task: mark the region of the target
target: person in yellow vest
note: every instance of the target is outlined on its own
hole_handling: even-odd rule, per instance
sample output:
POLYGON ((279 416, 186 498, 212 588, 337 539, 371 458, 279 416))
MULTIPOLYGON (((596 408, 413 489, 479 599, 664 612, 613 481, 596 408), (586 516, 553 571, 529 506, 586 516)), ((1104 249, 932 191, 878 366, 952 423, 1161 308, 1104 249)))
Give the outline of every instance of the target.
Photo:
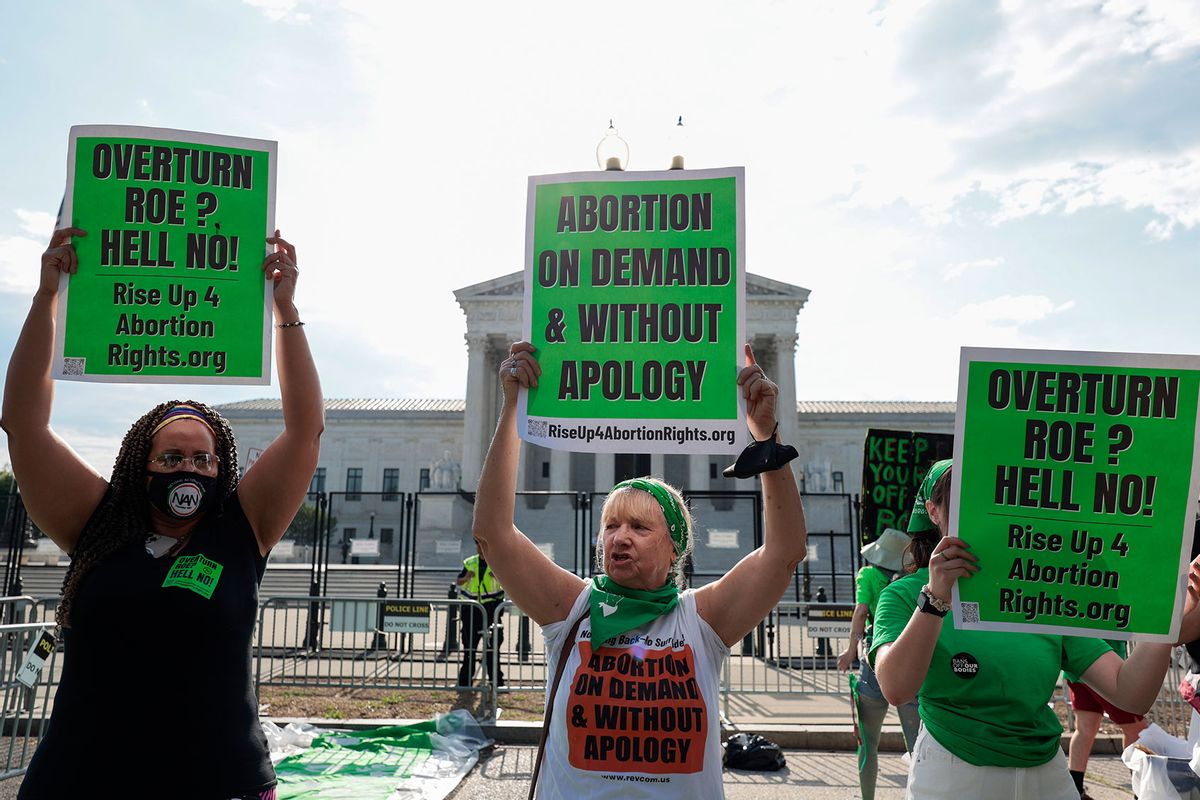
MULTIPOLYGON (((479 602, 483 609, 472 606, 462 607, 460 633, 463 649, 463 658, 458 677, 458 686, 471 686, 476 666, 476 654, 488 625, 496 625, 494 646, 497 650, 503 641, 499 607, 505 598, 504 590, 482 555, 477 553, 464 560, 463 567, 456 580, 461 597, 479 602)), ((483 657, 489 678, 503 685, 503 674, 494 663, 491 649, 483 647, 483 657)))

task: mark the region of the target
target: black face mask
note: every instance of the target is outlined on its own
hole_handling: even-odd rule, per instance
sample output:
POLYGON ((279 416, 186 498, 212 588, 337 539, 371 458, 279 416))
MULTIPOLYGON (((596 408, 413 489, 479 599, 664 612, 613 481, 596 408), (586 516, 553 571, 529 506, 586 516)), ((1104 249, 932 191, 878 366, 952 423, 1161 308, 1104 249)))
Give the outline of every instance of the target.
POLYGON ((794 446, 781 444, 775 441, 775 430, 767 439, 760 441, 753 440, 738 456, 734 464, 728 466, 722 472, 723 476, 742 479, 752 477, 763 472, 776 470, 798 457, 798 452, 794 446))
POLYGON ((180 520, 190 520, 200 516, 212 506, 216 498, 216 477, 190 472, 159 473, 147 471, 150 480, 147 492, 149 501, 156 510, 173 519, 180 520))

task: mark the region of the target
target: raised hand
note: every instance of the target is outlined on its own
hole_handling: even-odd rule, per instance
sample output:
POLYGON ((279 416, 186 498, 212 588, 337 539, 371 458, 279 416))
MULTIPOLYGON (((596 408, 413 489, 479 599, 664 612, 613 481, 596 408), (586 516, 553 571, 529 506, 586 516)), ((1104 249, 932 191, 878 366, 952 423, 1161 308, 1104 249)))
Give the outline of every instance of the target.
POLYGON ((75 274, 78 269, 78 258, 72 242, 72 237, 87 235, 83 229, 72 227, 55 230, 46 251, 42 254, 39 291, 57 292, 60 274, 75 274))
POLYGON ((935 595, 940 599, 949 602, 953 584, 959 577, 969 577, 978 571, 977 558, 969 552, 969 545, 962 539, 947 536, 941 539, 931 555, 929 565, 929 584, 935 595))
MULTIPOLYGON (((276 228, 275 235, 265 238, 268 244, 274 245, 275 250, 264 258, 262 267, 265 277, 273 281, 273 297, 276 313, 286 312, 294 306, 294 295, 298 272, 296 252, 295 246, 283 239, 276 228)), ((289 322, 294 320, 284 320, 289 322)))
POLYGON ((738 373, 737 382, 746 401, 747 411, 747 424, 751 434, 757 441, 769 438, 775 430, 777 423, 776 405, 779 392, 779 387, 767 377, 764 371, 756 362, 751 345, 747 343, 744 348, 746 366, 738 373))
POLYGON ((1200 557, 1189 565, 1188 584, 1179 638, 1179 644, 1186 644, 1200 639, 1200 563, 1200 557))
POLYGON ((506 404, 514 402, 520 387, 537 387, 541 369, 534 354, 534 345, 525 341, 516 341, 510 347, 509 356, 501 364, 499 373, 506 404))

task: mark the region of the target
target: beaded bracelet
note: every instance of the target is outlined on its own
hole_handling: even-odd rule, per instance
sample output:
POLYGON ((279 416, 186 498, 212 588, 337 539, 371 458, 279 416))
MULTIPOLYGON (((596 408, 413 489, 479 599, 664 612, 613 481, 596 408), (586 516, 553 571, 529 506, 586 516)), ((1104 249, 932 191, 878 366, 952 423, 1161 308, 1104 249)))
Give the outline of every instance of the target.
POLYGON ((295 327, 304 326, 305 324, 302 320, 293 322, 277 324, 276 327, 281 329, 295 327))

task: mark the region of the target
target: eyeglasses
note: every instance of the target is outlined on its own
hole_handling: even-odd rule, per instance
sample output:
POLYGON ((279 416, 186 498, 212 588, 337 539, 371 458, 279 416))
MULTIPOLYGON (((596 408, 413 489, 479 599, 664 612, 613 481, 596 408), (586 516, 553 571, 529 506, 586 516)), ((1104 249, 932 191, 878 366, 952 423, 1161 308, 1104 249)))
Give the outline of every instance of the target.
POLYGON ((169 471, 177 471, 185 461, 190 461, 196 470, 202 472, 216 469, 219 463, 218 458, 212 453, 200 452, 189 457, 178 453, 166 453, 148 460, 152 463, 156 464, 169 471))

